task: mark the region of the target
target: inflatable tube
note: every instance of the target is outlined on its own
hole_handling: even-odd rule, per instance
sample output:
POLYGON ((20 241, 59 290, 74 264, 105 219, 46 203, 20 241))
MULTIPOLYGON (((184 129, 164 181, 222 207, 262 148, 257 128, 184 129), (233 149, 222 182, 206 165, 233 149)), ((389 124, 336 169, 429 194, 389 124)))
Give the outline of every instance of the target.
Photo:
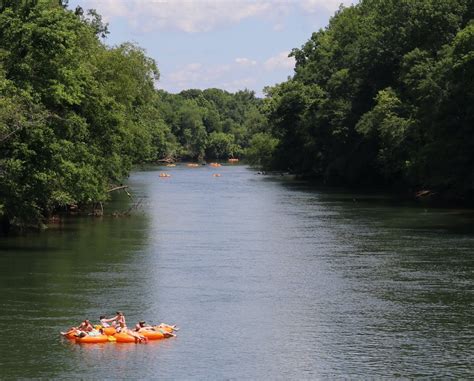
POLYGON ((164 339, 165 337, 163 333, 158 331, 144 330, 142 330, 138 332, 138 333, 143 336, 150 340, 155 340, 164 339))
POLYGON ((90 336, 78 337, 76 338, 76 342, 81 343, 105 343, 109 341, 109 337, 106 335, 99 335, 95 336, 90 336))
POLYGON ((113 327, 104 327, 106 328, 102 328, 103 333, 106 335, 111 336, 115 334, 116 333, 116 329, 113 327))
POLYGON ((152 328, 162 330, 164 332, 172 333, 174 331, 173 327, 169 326, 170 325, 162 326, 157 325, 152 328))
POLYGON ((113 336, 116 340, 117 343, 134 343, 137 341, 136 338, 133 337, 126 333, 120 332, 122 333, 117 333, 113 336))

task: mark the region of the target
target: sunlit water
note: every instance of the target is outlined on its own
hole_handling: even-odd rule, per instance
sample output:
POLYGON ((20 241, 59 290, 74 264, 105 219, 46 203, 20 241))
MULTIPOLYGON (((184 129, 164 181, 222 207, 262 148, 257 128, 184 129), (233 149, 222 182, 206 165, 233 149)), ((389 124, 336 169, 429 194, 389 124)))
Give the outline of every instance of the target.
MULTIPOLYGON (((283 379, 413 377, 474 378, 473 310, 474 300, 474 213, 465 210, 431 209, 392 202, 386 197, 317 189, 285 178, 261 176, 242 166, 188 168, 180 166, 169 169, 170 178, 158 178, 161 167, 135 172, 128 181, 136 201, 142 199, 142 209, 129 217, 73 218, 40 234, 0 239, 0 378, 58 378, 283 379), (117 310, 124 310, 130 326, 142 318, 148 321, 177 323, 181 328, 177 338, 142 344, 77 345, 61 339, 58 332, 86 317, 96 320, 101 313, 112 315, 117 310), (222 177, 211 176, 218 171, 222 177)), ((112 204, 107 212, 128 207, 124 194, 112 204)))

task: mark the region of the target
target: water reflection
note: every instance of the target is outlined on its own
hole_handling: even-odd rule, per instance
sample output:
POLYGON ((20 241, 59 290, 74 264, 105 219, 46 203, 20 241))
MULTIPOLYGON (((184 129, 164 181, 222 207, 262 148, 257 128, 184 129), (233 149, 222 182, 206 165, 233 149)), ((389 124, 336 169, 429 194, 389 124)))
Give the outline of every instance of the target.
MULTIPOLYGON (((423 208, 397 202, 384 195, 344 193, 333 189, 315 189, 301 182, 258 176, 244 167, 220 167, 221 178, 212 178, 212 168, 173 168, 172 178, 160 182, 158 167, 134 173, 129 182, 136 198, 143 199, 144 210, 129 218, 71 219, 58 229, 34 236, 11 238, 0 241, 0 330, 7 332, 0 341, 0 368, 4 377, 85 378, 126 378, 269 379, 399 377, 469 377, 474 350, 471 342, 474 275, 472 257, 474 247, 473 214, 467 211, 423 208), (140 318, 155 322, 177 322, 182 328, 178 338, 144 345, 77 345, 58 340, 57 331, 87 316, 94 318, 103 313, 112 313, 117 309, 126 311, 130 325, 140 318), (28 329, 29 334, 18 336, 17 331, 28 329)), ((112 208, 123 208, 125 200, 120 198, 112 208)))

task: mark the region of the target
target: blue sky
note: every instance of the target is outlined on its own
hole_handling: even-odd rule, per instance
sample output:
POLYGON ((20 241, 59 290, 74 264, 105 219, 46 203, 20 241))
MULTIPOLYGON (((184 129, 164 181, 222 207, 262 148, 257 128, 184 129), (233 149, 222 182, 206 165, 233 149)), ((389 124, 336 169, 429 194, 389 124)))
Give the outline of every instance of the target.
POLYGON ((253 90, 260 96, 264 87, 284 81, 293 74, 294 60, 287 57, 291 49, 299 47, 309 39, 312 32, 325 27, 340 4, 349 5, 357 0, 150 0, 69 0, 71 10, 79 5, 86 9, 95 8, 109 24, 110 33, 106 41, 111 46, 127 41, 134 42, 146 50, 147 54, 156 60, 161 75, 156 87, 174 93, 191 88, 203 89, 214 87, 234 92, 245 88, 253 90))

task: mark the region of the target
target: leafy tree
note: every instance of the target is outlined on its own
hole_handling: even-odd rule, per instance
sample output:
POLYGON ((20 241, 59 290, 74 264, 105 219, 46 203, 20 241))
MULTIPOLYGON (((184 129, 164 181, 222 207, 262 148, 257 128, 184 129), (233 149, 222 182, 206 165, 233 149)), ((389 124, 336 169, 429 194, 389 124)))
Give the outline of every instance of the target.
POLYGON ((235 139, 234 135, 221 132, 212 132, 209 136, 208 142, 206 150, 206 157, 216 159, 224 159, 231 158, 240 154, 241 150, 239 146, 235 143, 235 139))
POLYGON ((362 0, 356 5, 340 8, 331 20, 327 28, 315 32, 301 48, 293 50, 291 54, 296 60, 295 76, 286 82, 268 89, 264 109, 269 121, 268 129, 279 142, 271 164, 279 168, 286 168, 320 178, 324 182, 357 185, 373 182, 419 188, 427 188, 458 197, 473 197, 474 189, 472 174, 473 162, 472 101, 473 55, 472 23, 473 9, 472 0, 412 0, 408 1, 386 0, 362 0))
POLYGON ((413 120, 406 116, 407 112, 403 108, 403 104, 392 89, 388 88, 380 91, 376 98, 376 104, 373 109, 361 117, 356 127, 356 130, 367 137, 376 140, 379 146, 378 151, 377 158, 381 171, 387 180, 400 179, 400 177, 407 176, 411 165, 409 152, 415 148, 409 143, 410 135, 410 131, 413 126, 413 120))
POLYGON ((126 177, 133 162, 154 159, 168 149, 167 143, 169 128, 159 119, 158 110, 149 105, 155 98, 154 82, 158 77, 158 71, 154 62, 145 55, 143 50, 129 43, 109 49, 98 38, 106 32, 99 15, 91 11, 86 18, 83 13, 68 11, 63 2, 41 1, 7 2, 0 4, 0 218, 4 230, 12 225, 25 226, 39 226, 50 214, 73 205, 85 206, 106 200, 109 185, 126 177))
POLYGON ((271 167, 277 145, 278 145, 278 140, 269 134, 263 133, 256 133, 252 138, 249 146, 246 150, 245 154, 248 161, 251 164, 258 167, 267 168, 271 167))

